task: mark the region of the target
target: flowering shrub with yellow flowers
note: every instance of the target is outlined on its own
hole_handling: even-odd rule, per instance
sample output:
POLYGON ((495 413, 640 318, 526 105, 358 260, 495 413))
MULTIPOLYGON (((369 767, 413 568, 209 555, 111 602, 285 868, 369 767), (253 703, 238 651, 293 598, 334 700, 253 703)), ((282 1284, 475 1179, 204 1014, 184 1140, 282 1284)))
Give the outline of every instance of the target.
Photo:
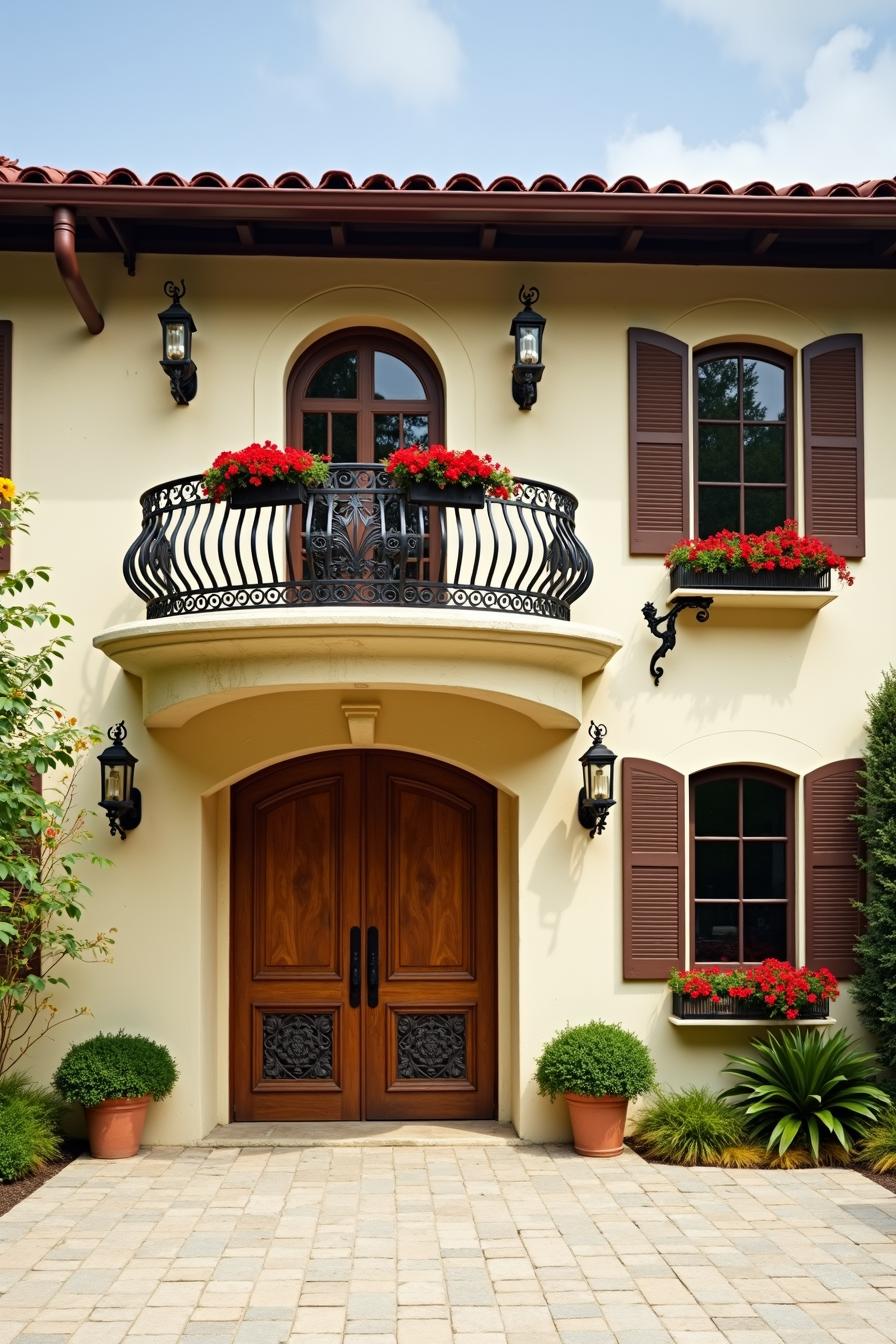
MULTIPOLYGON (((107 960, 113 933, 84 934, 79 926, 90 892, 81 875, 86 865, 109 862, 89 849, 88 814, 75 803, 75 783, 84 754, 101 739, 97 728, 83 726, 49 697, 54 667, 63 656, 70 637, 62 628, 73 623, 48 600, 37 600, 41 585, 50 579, 48 568, 17 569, 0 572, 0 1078, 18 1064, 25 1052, 62 1020, 55 996, 66 960, 107 960), (44 631, 48 635, 37 647, 21 633, 44 631)), ((35 496, 17 492, 11 480, 0 476, 0 551, 8 548, 16 532, 27 532, 35 496)), ((87 1008, 74 1008, 67 1017, 81 1015, 87 1008)))

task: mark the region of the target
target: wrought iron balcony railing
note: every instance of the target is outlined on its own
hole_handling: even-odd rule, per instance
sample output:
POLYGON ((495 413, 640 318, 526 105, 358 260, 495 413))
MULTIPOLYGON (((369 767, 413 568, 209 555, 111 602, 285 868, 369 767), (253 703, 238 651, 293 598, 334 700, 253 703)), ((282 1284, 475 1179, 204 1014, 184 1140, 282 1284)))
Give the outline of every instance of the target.
POLYGON ((565 491, 536 481, 522 480, 520 494, 507 501, 488 499, 483 510, 412 505, 377 464, 349 464, 332 467, 329 486, 309 492, 307 505, 261 505, 241 511, 209 502, 196 475, 158 485, 142 495, 143 527, 124 558, 124 574, 129 587, 145 601, 149 619, 225 611, 324 606, 381 605, 429 609, 452 608, 536 615, 568 621, 571 604, 586 591, 594 574, 591 558, 575 533, 576 499, 565 491))

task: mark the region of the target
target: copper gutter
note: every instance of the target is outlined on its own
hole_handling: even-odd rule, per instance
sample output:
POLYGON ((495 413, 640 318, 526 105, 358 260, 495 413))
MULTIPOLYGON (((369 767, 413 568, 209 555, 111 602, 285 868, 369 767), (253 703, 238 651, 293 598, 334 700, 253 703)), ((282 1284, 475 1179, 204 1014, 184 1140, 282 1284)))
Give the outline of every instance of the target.
POLYGON ((59 272, 90 334, 97 335, 104 329, 104 320, 95 305, 81 275, 76 248, 76 214, 71 208, 55 207, 53 214, 54 253, 59 272))

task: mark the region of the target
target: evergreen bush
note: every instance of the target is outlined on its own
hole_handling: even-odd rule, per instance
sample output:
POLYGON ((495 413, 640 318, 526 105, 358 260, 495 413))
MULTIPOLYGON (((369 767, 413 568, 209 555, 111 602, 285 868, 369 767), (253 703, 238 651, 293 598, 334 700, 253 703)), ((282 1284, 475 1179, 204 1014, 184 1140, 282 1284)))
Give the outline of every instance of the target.
POLYGON ((865 848, 864 864, 868 875, 868 891, 864 908, 866 925, 856 947, 861 972, 851 980, 851 992, 865 1024, 876 1036, 881 1060, 889 1070, 896 1070, 896 667, 889 668, 878 690, 869 696, 865 764, 860 786, 861 808, 856 822, 865 848))
POLYGON ((563 1029, 545 1046, 539 1059, 535 1075, 540 1093, 553 1099, 566 1092, 587 1096, 615 1095, 633 1098, 650 1089, 655 1081, 655 1066, 647 1047, 632 1033, 617 1025, 593 1021, 586 1024, 563 1029))
POLYGON ((72 1046, 63 1058, 54 1075, 54 1083, 62 1097, 90 1108, 108 1100, 149 1096, 158 1101, 170 1093, 178 1076, 175 1062, 166 1047, 140 1035, 128 1035, 122 1031, 115 1034, 101 1033, 85 1041, 72 1046))

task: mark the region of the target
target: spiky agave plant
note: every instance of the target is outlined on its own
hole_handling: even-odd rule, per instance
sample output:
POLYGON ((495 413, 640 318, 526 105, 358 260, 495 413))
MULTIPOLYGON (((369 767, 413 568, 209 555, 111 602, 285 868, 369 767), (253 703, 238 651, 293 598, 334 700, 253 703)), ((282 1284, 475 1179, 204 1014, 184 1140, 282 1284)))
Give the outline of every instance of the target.
POLYGON ((858 1050, 855 1043, 843 1029, 826 1039, 812 1030, 794 1030, 751 1042, 757 1057, 731 1056, 725 1070, 740 1080, 721 1095, 741 1105, 755 1133, 765 1139, 769 1150, 776 1146, 781 1157, 795 1144, 808 1147, 816 1163, 820 1160, 822 1143, 829 1135, 847 1151, 890 1103, 886 1094, 871 1081, 878 1067, 875 1055, 858 1050))

